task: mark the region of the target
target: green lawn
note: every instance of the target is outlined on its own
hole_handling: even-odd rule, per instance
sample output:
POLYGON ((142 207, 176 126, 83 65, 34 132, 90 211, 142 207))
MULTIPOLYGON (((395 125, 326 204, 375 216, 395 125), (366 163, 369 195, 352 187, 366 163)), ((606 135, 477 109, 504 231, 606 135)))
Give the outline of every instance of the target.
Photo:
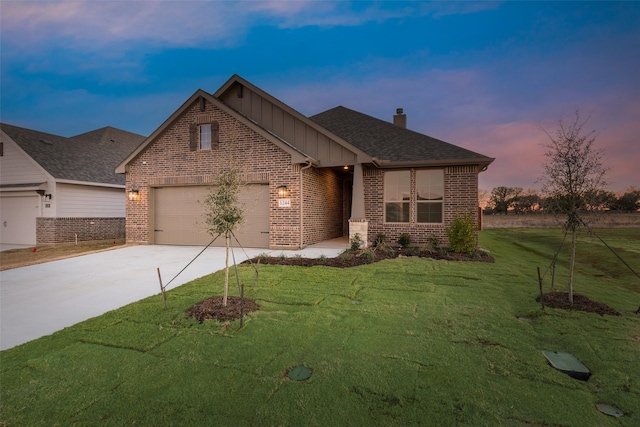
MULTIPOLYGON (((247 287, 247 296, 258 300, 262 308, 240 323, 195 322, 183 314, 192 304, 222 291, 223 272, 194 281, 168 292, 169 311, 164 312, 160 296, 149 298, 24 345, 1 353, 1 426, 61 425, 230 426, 373 426, 431 425, 436 426, 599 426, 640 425, 640 314, 633 313, 640 304, 640 280, 595 239, 584 234, 579 243, 575 292, 608 304, 623 314, 617 317, 550 309, 542 311, 534 299, 538 292, 536 266, 544 272, 562 237, 561 230, 483 230, 480 244, 494 255, 496 264, 403 258, 352 268, 261 266, 256 288, 247 287), (540 349, 572 353, 593 372, 588 382, 578 381, 549 367, 540 349), (314 370, 307 381, 287 380, 287 369, 302 364, 314 370), (618 419, 597 412, 598 403, 613 404, 627 414, 618 419)), ((602 235, 636 270, 640 270, 640 229, 602 230, 602 235)), ((563 255, 557 273, 557 288, 565 290, 567 256, 563 255)), ((243 265, 239 273, 243 283, 253 283, 253 270, 243 265)))

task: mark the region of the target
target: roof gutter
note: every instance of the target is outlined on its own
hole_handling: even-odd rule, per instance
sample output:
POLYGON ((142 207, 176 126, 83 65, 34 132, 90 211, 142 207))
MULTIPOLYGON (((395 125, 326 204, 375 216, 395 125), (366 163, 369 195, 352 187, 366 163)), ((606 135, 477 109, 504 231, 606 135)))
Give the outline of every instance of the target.
POLYGON ((478 165, 481 167, 481 171, 485 171, 488 167, 495 159, 493 158, 472 158, 470 159, 459 159, 453 160, 447 159, 443 160, 423 161, 407 161, 401 162, 385 160, 379 160, 379 164, 375 165, 381 168, 385 169, 396 168, 419 167, 442 166, 469 165, 478 165))

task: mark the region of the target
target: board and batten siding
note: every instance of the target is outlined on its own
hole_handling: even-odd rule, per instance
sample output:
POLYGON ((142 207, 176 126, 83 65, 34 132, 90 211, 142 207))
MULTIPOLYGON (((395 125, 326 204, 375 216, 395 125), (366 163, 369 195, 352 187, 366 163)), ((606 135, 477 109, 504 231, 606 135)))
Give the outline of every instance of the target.
POLYGON ((246 115, 263 127, 304 153, 319 161, 325 167, 349 165, 357 162, 357 155, 349 150, 339 143, 322 134, 302 120, 255 92, 244 86, 242 92, 242 97, 238 97, 238 90, 229 90, 220 98, 224 103, 246 115))
POLYGON ((55 216, 72 218, 83 217, 125 217, 125 190, 122 188, 92 187, 84 185, 63 184, 59 183, 57 187, 55 198, 53 201, 57 207, 55 216))
POLYGON ((3 156, 0 157, 0 181, 3 185, 12 184, 29 184, 46 182, 50 178, 37 163, 22 151, 23 150, 5 134, 2 132, 3 152, 3 156))

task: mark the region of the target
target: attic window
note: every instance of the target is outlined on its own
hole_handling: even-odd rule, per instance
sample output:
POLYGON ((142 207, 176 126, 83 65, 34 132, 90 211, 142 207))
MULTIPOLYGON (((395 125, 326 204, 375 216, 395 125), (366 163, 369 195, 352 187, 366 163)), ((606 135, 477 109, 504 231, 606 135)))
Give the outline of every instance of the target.
POLYGON ((193 124, 190 129, 190 151, 208 151, 217 148, 219 143, 219 127, 218 122, 214 121, 213 122, 199 125, 193 124))
POLYGON ((4 156, 4 142, 0 142, 0 157, 4 156))

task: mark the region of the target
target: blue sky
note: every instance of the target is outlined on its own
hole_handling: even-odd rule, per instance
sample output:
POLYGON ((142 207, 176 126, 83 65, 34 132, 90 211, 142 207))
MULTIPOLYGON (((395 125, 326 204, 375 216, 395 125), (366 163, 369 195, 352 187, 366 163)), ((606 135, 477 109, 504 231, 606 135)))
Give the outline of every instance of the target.
POLYGON ((554 131, 560 118, 571 120, 576 110, 589 119, 586 128, 599 131, 596 146, 605 150, 610 190, 619 191, 640 184, 640 2, 351 2, 255 1, 251 2, 191 1, 1 1, 1 122, 61 135, 70 136, 109 125, 148 136, 198 88, 214 93, 234 72, 307 116, 341 105, 389 121, 398 106, 405 109, 409 128, 496 158, 490 169, 480 175, 480 187, 489 191, 496 186, 536 187, 544 159, 540 145, 548 139, 543 130, 554 131))

